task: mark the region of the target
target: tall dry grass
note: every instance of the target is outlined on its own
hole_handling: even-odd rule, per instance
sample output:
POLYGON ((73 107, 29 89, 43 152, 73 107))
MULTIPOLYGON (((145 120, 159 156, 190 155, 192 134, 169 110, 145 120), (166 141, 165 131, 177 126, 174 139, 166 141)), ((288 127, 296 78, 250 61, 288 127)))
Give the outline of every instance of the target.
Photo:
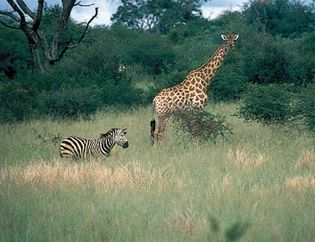
POLYGON ((173 174, 168 173, 167 178, 165 175, 165 168, 162 167, 158 169, 148 169, 142 166, 140 162, 136 161, 125 165, 119 165, 113 168, 95 160, 85 163, 70 163, 58 160, 54 160, 48 163, 42 160, 23 166, 5 167, 0 169, 0 183, 4 183, 9 181, 17 184, 18 185, 30 185, 35 187, 39 185, 44 185, 50 187, 57 185, 70 186, 86 186, 84 185, 94 186, 97 191, 103 191, 114 190, 126 187, 133 189, 148 190, 154 188, 154 189, 163 190, 163 187, 172 186, 177 189, 181 189, 185 185, 184 181, 173 174))
POLYGON ((12 125, 1 125, 0 130, 0 217, 0 241, 230 241, 237 237, 242 241, 312 241, 315 236, 313 228, 315 227, 314 146, 313 134, 285 127, 268 127, 253 123, 246 123, 232 115, 236 112, 237 104, 219 104, 208 107, 208 111, 225 115, 233 133, 227 141, 218 139, 216 143, 191 143, 186 136, 182 137, 175 134, 173 126, 169 126, 163 142, 158 146, 151 147, 149 123, 153 112, 150 107, 120 113, 109 110, 98 113, 90 120, 79 120, 72 122, 45 120, 38 120, 12 125), (93 138, 113 127, 127 128, 130 145, 128 149, 115 148, 110 158, 87 161, 74 161, 59 158, 57 140, 70 135, 93 138))

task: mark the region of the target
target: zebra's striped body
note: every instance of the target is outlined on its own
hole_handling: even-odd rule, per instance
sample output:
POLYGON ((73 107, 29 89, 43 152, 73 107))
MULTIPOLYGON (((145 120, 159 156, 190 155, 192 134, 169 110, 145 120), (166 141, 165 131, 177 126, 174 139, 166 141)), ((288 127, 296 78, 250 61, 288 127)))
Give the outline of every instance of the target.
POLYGON ((93 156, 94 157, 104 156, 105 157, 109 156, 111 151, 116 144, 123 147, 123 148, 127 148, 129 145, 128 141, 125 137, 126 133, 125 129, 120 129, 114 128, 106 133, 101 135, 98 139, 87 139, 71 136, 63 140, 59 148, 60 153, 61 157, 67 157, 84 158, 93 156))

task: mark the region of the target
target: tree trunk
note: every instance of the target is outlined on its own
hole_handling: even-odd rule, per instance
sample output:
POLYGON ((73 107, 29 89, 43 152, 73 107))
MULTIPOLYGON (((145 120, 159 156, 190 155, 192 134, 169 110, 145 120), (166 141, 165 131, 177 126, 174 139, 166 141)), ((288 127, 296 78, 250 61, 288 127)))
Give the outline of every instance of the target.
POLYGON ((41 73, 45 73, 47 70, 43 64, 40 55, 41 50, 38 45, 29 45, 32 56, 33 63, 35 68, 41 72, 41 73))

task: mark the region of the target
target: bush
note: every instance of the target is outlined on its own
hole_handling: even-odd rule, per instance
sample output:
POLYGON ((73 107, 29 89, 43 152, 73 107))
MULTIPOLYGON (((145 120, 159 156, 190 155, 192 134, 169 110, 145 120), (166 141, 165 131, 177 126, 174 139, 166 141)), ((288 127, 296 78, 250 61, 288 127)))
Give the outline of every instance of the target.
POLYGON ((173 117, 176 124, 176 130, 178 134, 183 132, 189 135, 192 139, 200 142, 204 142, 208 141, 213 142, 219 137, 226 138, 226 135, 231 134, 231 130, 228 126, 225 121, 225 117, 218 115, 214 115, 206 111, 198 109, 192 109, 188 111, 178 111, 174 113, 173 117))
POLYGON ((254 86, 249 88, 243 98, 243 103, 240 108, 237 114, 239 116, 245 118, 246 121, 255 121, 260 122, 265 124, 278 123, 283 123, 289 120, 293 117, 293 112, 291 104, 292 94, 284 88, 286 86, 267 85, 269 86, 254 86))
POLYGON ((113 105, 128 106, 132 106, 138 104, 144 104, 146 101, 143 91, 140 90, 135 88, 131 80, 126 78, 123 78, 118 80, 112 81, 114 80, 109 80, 104 83, 104 87, 100 89, 100 93, 102 102, 105 105, 113 105))
POLYGON ((284 44, 267 35, 257 35, 251 42, 247 43, 245 50, 244 48, 245 73, 249 80, 254 83, 261 84, 266 84, 275 83, 279 84, 295 82, 295 78, 292 74, 290 67, 292 66, 292 59, 290 54, 288 50, 284 44))
POLYGON ((168 71, 168 66, 174 64, 176 57, 170 41, 167 39, 159 35, 147 32, 141 32, 133 30, 129 30, 113 27, 112 33, 119 41, 120 46, 120 50, 124 50, 120 54, 122 58, 128 65, 139 64, 143 66, 147 73, 153 75, 157 75, 168 71))
POLYGON ((243 76, 235 65, 227 65, 223 64, 222 69, 218 71, 218 75, 216 76, 214 81, 210 85, 210 89, 214 100, 217 101, 232 101, 236 100, 240 98, 242 93, 244 92, 248 84, 246 82, 246 77, 243 76))
POLYGON ((38 108, 41 114, 49 115, 54 118, 77 118, 81 116, 87 118, 94 114, 101 105, 100 96, 100 92, 95 88, 86 88, 84 89, 79 88, 75 89, 71 89, 61 90, 57 92, 53 93, 49 92, 44 92, 40 94, 37 98, 38 102, 38 108))
POLYGON ((9 122, 22 121, 30 116, 32 110, 31 97, 28 90, 22 85, 16 82, 0 82, 0 122, 9 122))
POLYGON ((298 103, 296 107, 296 114, 310 130, 315 131, 315 97, 314 99, 315 91, 315 87, 314 85, 307 88, 305 88, 300 94, 298 103))

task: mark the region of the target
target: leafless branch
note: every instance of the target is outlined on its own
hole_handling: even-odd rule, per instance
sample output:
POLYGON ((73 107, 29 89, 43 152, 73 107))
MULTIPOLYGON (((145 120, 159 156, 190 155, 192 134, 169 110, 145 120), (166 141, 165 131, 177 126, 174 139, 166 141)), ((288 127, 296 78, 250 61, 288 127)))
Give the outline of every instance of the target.
POLYGON ((57 30, 55 32, 53 39, 51 43, 50 54, 50 58, 53 59, 57 59, 56 54, 58 46, 58 44, 60 36, 63 32, 68 22, 75 0, 71 0, 67 1, 63 0, 62 2, 63 6, 62 11, 60 16, 57 30))
POLYGON ((0 19, 0 24, 4 25, 6 27, 13 29, 21 29, 20 25, 16 25, 8 24, 7 22, 3 21, 0 19))
POLYGON ((90 4, 81 4, 81 1, 78 2, 74 4, 74 6, 87 7, 94 6, 95 4, 94 3, 90 4))
POLYGON ((34 22, 33 27, 32 27, 35 32, 37 31, 40 25, 43 13, 43 10, 44 0, 38 0, 38 5, 36 19, 35 17, 34 22))
POLYGON ((17 16, 12 13, 14 12, 1 11, 0 9, 0 15, 4 15, 9 17, 15 21, 19 22, 20 20, 17 16))
POLYGON ((24 13, 28 15, 34 20, 36 17, 36 16, 28 7, 23 0, 16 0, 17 3, 24 13))
POLYGON ((25 16, 21 9, 16 4, 13 0, 7 0, 7 1, 14 11, 17 12, 20 17, 20 19, 21 25, 22 25, 26 24, 25 17, 25 16))
POLYGON ((75 47, 78 45, 71 45, 71 44, 73 40, 72 39, 72 35, 69 41, 68 41, 66 45, 62 50, 59 55, 58 58, 57 58, 53 61, 56 62, 60 60, 64 55, 67 51, 67 50, 75 47))
POLYGON ((77 43, 78 44, 83 40, 88 28, 89 28, 90 23, 97 17, 98 13, 98 7, 95 8, 95 13, 88 22, 85 27, 85 28, 82 33, 77 43))
POLYGON ((83 40, 88 28, 89 28, 90 23, 97 17, 98 13, 98 9, 96 6, 95 11, 95 13, 87 23, 79 39, 76 43, 73 43, 73 41, 72 36, 60 53, 58 57, 53 61, 56 62, 62 58, 66 52, 70 49, 72 49, 78 46, 81 42, 83 40))

